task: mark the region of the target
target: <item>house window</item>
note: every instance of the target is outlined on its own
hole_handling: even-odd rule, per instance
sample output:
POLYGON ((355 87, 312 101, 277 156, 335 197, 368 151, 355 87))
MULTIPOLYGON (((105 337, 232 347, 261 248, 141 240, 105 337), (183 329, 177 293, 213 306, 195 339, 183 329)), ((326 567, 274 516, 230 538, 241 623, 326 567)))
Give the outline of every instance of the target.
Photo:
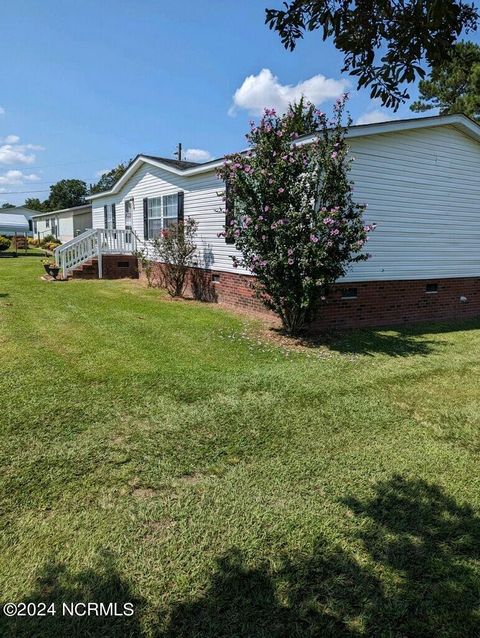
POLYGON ((436 293, 438 292, 438 284, 434 283, 428 283, 430 284, 426 284, 426 287, 425 292, 429 294, 436 293))
POLYGON ((162 230, 167 229, 177 224, 178 220, 178 193, 175 194, 152 198, 148 198, 148 239, 155 239, 161 234, 162 230))
POLYGON ((45 222, 46 228, 50 228, 50 220, 48 217, 45 222))
POLYGON ((172 195, 168 195, 163 197, 163 229, 167 229, 174 226, 178 223, 178 197, 177 193, 172 195))
POLYGON ((356 299, 358 295, 357 294, 357 288, 344 288, 343 290, 342 288, 342 293, 341 298, 344 299, 356 299))

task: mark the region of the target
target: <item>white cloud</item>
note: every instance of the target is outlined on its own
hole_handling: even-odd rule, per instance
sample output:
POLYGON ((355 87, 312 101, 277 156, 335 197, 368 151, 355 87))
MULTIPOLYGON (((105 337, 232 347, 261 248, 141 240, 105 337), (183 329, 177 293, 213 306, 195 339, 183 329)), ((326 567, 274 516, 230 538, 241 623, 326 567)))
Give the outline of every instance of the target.
POLYGON ((347 88, 349 84, 347 80, 343 79, 335 80, 319 74, 314 76, 295 85, 282 85, 270 69, 263 68, 258 75, 247 76, 242 84, 234 93, 232 105, 228 114, 233 115, 240 109, 246 110, 253 115, 258 115, 262 113, 264 108, 275 108, 281 113, 286 112, 289 104, 300 99, 302 95, 308 100, 317 105, 329 100, 338 98, 347 88))
POLYGON ((5 110, 4 108, 0 106, 0 115, 4 115, 6 111, 5 110))
POLYGON ((7 186, 15 186, 22 185, 29 182, 33 182, 37 181, 41 179, 41 177, 33 173, 29 174, 26 174, 19 170, 9 170, 5 173, 0 175, 0 184, 7 186))
POLYGON ((0 139, 0 164, 31 164, 35 162, 37 156, 31 151, 41 151, 45 150, 43 146, 32 144, 18 144, 20 138, 15 135, 9 135, 4 138, 0 139))
POLYGON ((357 125, 378 123, 392 120, 396 119, 395 116, 388 112, 380 109, 374 109, 366 112, 357 119, 355 123, 357 125))
POLYGON ((207 151, 202 149, 190 148, 185 151, 184 156, 185 160, 195 162, 207 162, 212 159, 211 154, 207 151))

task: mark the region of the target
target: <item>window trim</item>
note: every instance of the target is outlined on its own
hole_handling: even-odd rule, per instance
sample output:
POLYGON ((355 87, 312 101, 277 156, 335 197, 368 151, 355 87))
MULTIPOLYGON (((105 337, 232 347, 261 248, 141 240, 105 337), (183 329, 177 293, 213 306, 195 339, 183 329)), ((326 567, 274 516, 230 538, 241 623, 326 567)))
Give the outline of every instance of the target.
POLYGON ((341 299, 344 300, 356 300, 358 297, 358 288, 356 287, 351 287, 349 288, 343 288, 341 291, 341 299))
POLYGON ((179 203, 178 192, 174 192, 147 198, 147 232, 149 241, 153 241, 168 227, 165 223, 166 220, 176 220, 178 224, 179 214, 179 203), (160 221, 160 229, 156 235, 152 234, 150 222, 153 220, 160 221), (160 203, 155 205, 155 210, 156 208, 160 213, 152 217, 151 212, 154 207, 151 203, 154 200, 159 200, 160 203), (169 203, 173 203, 176 210, 176 214, 166 214, 169 209, 169 203))

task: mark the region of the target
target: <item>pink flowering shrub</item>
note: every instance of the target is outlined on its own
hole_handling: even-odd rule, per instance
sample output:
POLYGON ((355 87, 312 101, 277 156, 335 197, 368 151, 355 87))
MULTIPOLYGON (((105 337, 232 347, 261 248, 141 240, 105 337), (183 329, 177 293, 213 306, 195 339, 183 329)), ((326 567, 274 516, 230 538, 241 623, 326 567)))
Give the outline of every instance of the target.
POLYGON ((351 159, 345 137, 352 120, 347 116, 347 125, 342 125, 346 100, 345 96, 335 104, 332 122, 310 104, 293 105, 285 115, 279 117, 273 109, 266 109, 258 126, 252 123, 247 138, 250 147, 247 152, 228 156, 218 173, 226 183, 225 208, 227 223, 223 235, 238 249, 240 257, 232 256, 234 266, 247 267, 256 277, 256 293, 281 319, 285 330, 290 334, 295 334, 308 324, 330 286, 348 271, 349 264, 369 258, 362 249, 373 226, 362 223, 365 206, 354 202, 349 174, 351 159), (316 130, 312 143, 302 144, 297 138, 316 130))

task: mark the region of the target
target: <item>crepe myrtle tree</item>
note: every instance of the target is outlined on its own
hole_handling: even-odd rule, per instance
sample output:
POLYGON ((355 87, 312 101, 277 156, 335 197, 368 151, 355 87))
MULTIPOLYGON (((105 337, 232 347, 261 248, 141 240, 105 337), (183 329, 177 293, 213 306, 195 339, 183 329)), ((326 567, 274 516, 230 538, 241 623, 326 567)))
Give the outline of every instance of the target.
POLYGON ((332 120, 308 103, 303 107, 304 121, 298 117, 298 105, 294 105, 281 117, 272 109, 266 109, 258 125, 253 121, 247 137, 249 151, 228 156, 218 173, 227 185, 224 196, 226 225, 222 235, 238 249, 239 256, 232 256, 234 267, 243 266, 255 275, 254 291, 280 318, 285 331, 292 336, 307 326, 332 283, 346 273, 350 264, 368 259, 368 255, 362 249, 374 225, 365 225, 363 221, 365 206, 354 202, 349 172, 351 159, 345 137, 352 120, 348 115, 346 127, 343 123, 347 95, 336 101, 332 120), (312 126, 312 117, 316 132, 310 144, 298 139, 312 126))
POLYGON ((193 264, 193 260, 197 247, 195 241, 198 224, 195 220, 189 217, 185 222, 180 222, 162 231, 160 236, 153 243, 153 250, 156 257, 162 264, 162 271, 164 283, 168 293, 173 297, 178 297, 183 295, 187 282, 187 274, 189 269, 193 264))

